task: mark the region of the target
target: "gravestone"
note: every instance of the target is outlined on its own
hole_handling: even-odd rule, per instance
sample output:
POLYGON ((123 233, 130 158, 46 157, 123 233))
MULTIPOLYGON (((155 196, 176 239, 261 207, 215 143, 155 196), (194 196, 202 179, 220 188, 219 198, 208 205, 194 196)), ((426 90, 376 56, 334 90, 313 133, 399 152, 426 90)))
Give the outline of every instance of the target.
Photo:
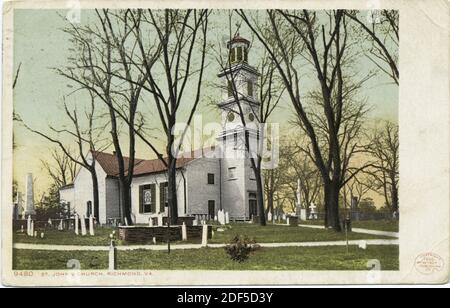
POLYGON ((32 173, 28 173, 26 179, 26 207, 24 215, 26 216, 30 215, 34 215, 36 214, 34 206, 34 197, 33 184, 33 180, 32 173))
POLYGON ((41 239, 45 238, 44 237, 44 233, 42 231, 40 235, 41 239))
POLYGON ((205 223, 202 227, 202 241, 201 245, 202 247, 206 247, 207 245, 208 229, 208 227, 205 223))
POLYGON ((267 216, 267 220, 270 222, 271 222, 273 217, 272 218, 272 214, 269 210, 269 212, 267 216))
POLYGON ((221 225, 224 225, 225 223, 225 215, 223 210, 222 209, 218 211, 218 220, 221 225))
POLYGON ((297 217, 301 217, 301 209, 302 211, 301 202, 301 183, 300 179, 298 179, 297 186, 297 200, 296 209, 296 213, 295 213, 297 217))
POLYGON ((82 215, 81 220, 81 232, 82 236, 86 236, 87 235, 86 224, 85 217, 86 216, 82 215))
POLYGON ((187 231, 185 222, 183 222, 182 227, 182 240, 185 241, 187 240, 187 231))
POLYGON ((30 236, 31 236, 31 217, 32 216, 28 215, 27 222, 27 235, 30 236))
POLYGON ((110 271, 112 271, 117 269, 117 249, 115 246, 114 240, 111 240, 109 250, 109 263, 108 267, 110 271))
POLYGON ((363 240, 362 239, 359 243, 358 247, 361 249, 366 250, 367 248, 367 241, 363 240))
POLYGON ((89 230, 90 236, 94 236, 95 234, 94 226, 94 222, 93 215, 90 215, 89 220, 89 230))
POLYGON ((64 220, 60 219, 60 224, 59 222, 58 229, 59 231, 63 231, 64 230, 63 225, 63 221, 64 220))
POLYGON ((74 217, 75 221, 75 234, 78 235, 79 235, 79 215, 77 214, 76 213, 74 217))
POLYGON ((229 212, 225 212, 225 224, 229 224, 230 222, 229 216, 229 212))
POLYGON ((153 219, 151 216, 149 219, 149 227, 153 227, 153 219))
POLYGON ((218 216, 216 214, 214 217, 214 221, 218 221, 218 216))
POLYGON ((310 208, 309 206, 310 212, 309 219, 312 220, 317 220, 318 218, 318 216, 316 210, 317 206, 314 205, 314 203, 311 203, 310 208))
POLYGON ((161 213, 157 215, 159 216, 157 217, 158 221, 158 226, 163 226, 163 216, 161 213))
POLYGON ((35 233, 34 228, 34 222, 32 219, 30 229, 30 236, 34 236, 34 231, 35 233))
POLYGON ((198 223, 197 219, 194 219, 192 223, 193 226, 198 226, 198 223))

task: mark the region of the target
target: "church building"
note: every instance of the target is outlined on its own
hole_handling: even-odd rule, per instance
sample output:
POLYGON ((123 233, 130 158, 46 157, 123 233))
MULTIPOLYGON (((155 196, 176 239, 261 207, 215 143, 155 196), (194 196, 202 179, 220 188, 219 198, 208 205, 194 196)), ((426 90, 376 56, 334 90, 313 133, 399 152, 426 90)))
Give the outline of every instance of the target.
MULTIPOLYGON (((259 138, 257 121, 260 104, 257 99, 257 81, 259 74, 256 69, 248 64, 249 41, 237 35, 227 43, 230 64, 218 74, 224 89, 222 98, 218 105, 221 111, 222 132, 217 137, 217 143, 214 149, 209 151, 197 150, 189 157, 179 158, 177 162, 177 195, 179 216, 192 216, 213 218, 221 208, 228 213, 231 220, 249 220, 253 216, 258 216, 256 179, 246 152, 245 137, 247 133, 251 152, 255 149, 259 138), (240 110, 246 123, 244 127, 240 110), (210 154, 214 150, 215 155, 210 154)), ((99 208, 93 208, 92 195, 92 182, 90 173, 84 168, 80 169, 73 183, 60 189, 60 199, 79 215, 94 215, 101 225, 110 223, 121 218, 120 195, 118 177, 118 164, 115 155, 102 152, 89 152, 87 159, 96 159, 96 164, 99 187, 99 208)), ((162 213, 167 213, 167 171, 160 160, 136 159, 131 187, 132 218, 134 224, 146 224, 152 216, 162 213)))

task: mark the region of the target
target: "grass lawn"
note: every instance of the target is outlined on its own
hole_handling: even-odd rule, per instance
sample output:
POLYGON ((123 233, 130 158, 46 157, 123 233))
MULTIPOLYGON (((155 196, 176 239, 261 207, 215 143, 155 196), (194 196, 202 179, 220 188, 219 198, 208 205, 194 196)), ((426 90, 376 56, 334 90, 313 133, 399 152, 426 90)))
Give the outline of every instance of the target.
MULTIPOLYGON (((383 220, 378 221, 374 220, 370 220, 368 221, 352 221, 352 227, 357 228, 361 228, 373 230, 392 232, 399 232, 399 221, 383 220)), ((325 221, 321 220, 309 220, 307 221, 303 221, 299 224, 312 225, 319 225, 323 226, 325 221)))
MULTIPOLYGON (((225 228, 225 232, 215 232, 213 239, 208 242, 214 243, 227 243, 236 235, 246 235, 254 239, 258 243, 292 242, 306 242, 329 241, 334 241, 345 240, 345 232, 339 233, 332 230, 326 230, 306 228, 304 227, 276 225, 269 224, 264 227, 262 227, 256 224, 237 223, 230 225, 232 228, 225 228)), ((348 233, 349 240, 370 239, 387 239, 388 237, 354 233, 348 233)))
POLYGON ((110 241, 109 236, 114 229, 115 228, 108 228, 99 228, 95 229, 95 236, 78 236, 72 231, 68 231, 48 230, 44 231, 44 239, 39 238, 29 237, 24 233, 17 232, 13 233, 13 243, 21 243, 44 244, 73 245, 100 246, 109 246, 110 241))
MULTIPOLYGON (((382 270, 399 270, 399 251, 398 246, 369 246, 366 251, 352 245, 348 254, 345 247, 299 247, 261 248, 253 253, 248 260, 242 263, 231 261, 223 248, 208 248, 181 250, 173 250, 170 255, 163 251, 146 251, 142 250, 118 252, 118 270, 152 270, 260 270, 368 270, 366 266, 368 260, 377 259, 381 262, 382 270)), ((13 269, 18 270, 60 270, 67 269, 67 260, 76 259, 80 261, 82 270, 93 269, 107 269, 108 252, 67 252, 55 251, 21 250, 14 249, 13 258, 13 269)))
MULTIPOLYGON (((214 236, 209 242, 212 243, 227 243, 236 235, 245 235, 255 239, 257 243, 292 242, 303 242, 332 241, 345 240, 345 234, 336 232, 332 230, 325 230, 305 228, 294 226, 284 226, 268 224, 265 228, 255 224, 239 223, 235 223, 225 227, 215 226, 214 229, 221 228, 225 230, 224 232, 215 231, 214 236)), ((14 243, 50 244, 61 245, 109 246, 109 235, 113 229, 111 228, 97 228, 95 236, 76 236, 72 231, 64 231, 50 230, 46 231, 44 239, 31 237, 19 232, 14 234, 14 243)), ((354 233, 349 233, 349 240, 370 239, 384 239, 388 237, 370 235, 354 233)), ((200 243, 201 239, 197 239, 186 242, 189 243, 200 243)), ((127 243, 118 242, 119 245, 127 245, 127 243)), ((151 238, 147 244, 151 244, 151 238)), ((179 243, 187 243, 185 242, 176 242, 179 243)))

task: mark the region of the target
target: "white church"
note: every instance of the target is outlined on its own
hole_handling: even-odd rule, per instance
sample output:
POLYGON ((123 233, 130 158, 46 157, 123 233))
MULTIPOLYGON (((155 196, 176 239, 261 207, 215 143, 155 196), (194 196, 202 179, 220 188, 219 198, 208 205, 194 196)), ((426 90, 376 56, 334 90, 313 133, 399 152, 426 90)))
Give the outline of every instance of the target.
MULTIPOLYGON (((213 218, 220 209, 228 212, 231 220, 249 220, 253 216, 258 214, 257 206, 256 181, 249 159, 245 153, 245 134, 249 135, 250 149, 256 147, 258 136, 257 113, 260 105, 256 97, 258 73, 248 62, 249 41, 237 35, 228 44, 231 65, 218 75, 224 87, 222 101, 217 104, 221 111, 222 132, 217 138, 217 144, 214 151, 217 155, 211 157, 210 153, 202 153, 207 155, 179 158, 177 164, 177 195, 179 216, 206 216, 213 218), (244 111, 246 126, 244 127, 238 111, 238 107, 230 80, 234 81, 240 104, 244 111)), ((87 159, 95 159, 99 188, 99 208, 93 208, 92 195, 93 197, 91 175, 85 168, 81 168, 73 183, 60 189, 60 201, 70 205, 70 208, 80 215, 94 215, 99 223, 106 224, 121 218, 118 177, 118 165, 115 155, 102 152, 90 152, 87 159)), ((162 162, 157 159, 153 160, 136 159, 131 187, 132 218, 134 224, 146 224, 152 216, 162 213, 167 213, 167 172, 162 162)))

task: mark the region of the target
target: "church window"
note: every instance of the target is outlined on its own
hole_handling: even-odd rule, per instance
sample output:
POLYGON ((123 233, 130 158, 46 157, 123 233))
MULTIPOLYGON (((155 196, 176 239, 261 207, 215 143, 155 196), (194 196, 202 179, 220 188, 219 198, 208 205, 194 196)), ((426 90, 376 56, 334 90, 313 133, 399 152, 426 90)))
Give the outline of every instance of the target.
POLYGON ((142 213, 155 213, 156 209, 155 196, 156 196, 155 191, 156 189, 155 184, 151 184, 147 185, 141 185, 139 188, 139 212, 142 213))
POLYGON ((238 47, 237 50, 237 61, 240 62, 243 60, 243 56, 242 52, 243 54, 242 49, 243 49, 242 47, 238 47))
POLYGON ((168 182, 163 182, 165 183, 160 183, 160 207, 159 212, 165 212, 165 207, 169 206, 168 205, 168 182))
POLYGON ((253 94, 253 82, 250 80, 248 80, 247 83, 247 92, 248 96, 251 96, 252 98, 253 94))
POLYGON ((232 168, 228 168, 228 176, 230 180, 235 179, 236 179, 236 167, 230 167, 232 168))
POLYGON ((235 48, 232 48, 230 52, 230 61, 231 63, 235 62, 236 58, 235 60, 236 53, 235 55, 235 48))
POLYGON ((207 178, 207 180, 208 184, 212 185, 215 184, 215 177, 214 173, 208 173, 207 178))

